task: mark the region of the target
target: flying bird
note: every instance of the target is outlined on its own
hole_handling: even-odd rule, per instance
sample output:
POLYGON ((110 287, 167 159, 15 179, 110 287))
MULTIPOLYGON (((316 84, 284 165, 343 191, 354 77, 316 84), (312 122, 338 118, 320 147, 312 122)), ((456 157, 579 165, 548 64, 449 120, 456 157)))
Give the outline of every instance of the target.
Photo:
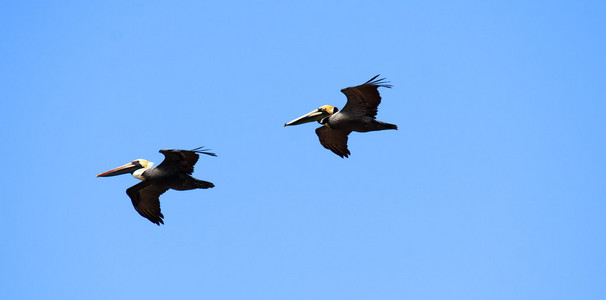
POLYGON ((200 147, 192 150, 183 150, 165 149, 158 151, 165 156, 164 161, 154 168, 153 163, 143 159, 138 159, 119 167, 97 175, 97 177, 107 177, 130 173, 136 178, 143 181, 127 189, 126 192, 131 199, 134 207, 139 214, 157 225, 164 224, 163 220, 164 216, 161 212, 160 207, 159 197, 169 189, 180 190, 205 189, 214 187, 213 183, 207 181, 199 180, 190 176, 194 170, 194 166, 199 158, 199 154, 204 154, 212 156, 217 155, 200 147))
POLYGON ((361 85, 341 89, 341 92, 345 94, 347 98, 347 102, 340 112, 336 106, 324 105, 309 113, 287 123, 284 126, 296 125, 316 121, 323 125, 315 130, 323 147, 330 150, 342 158, 347 157, 351 154, 347 146, 348 136, 352 131, 361 132, 365 132, 392 129, 397 129, 397 125, 382 122, 375 119, 381 99, 380 95, 378 91, 378 87, 392 88, 392 86, 386 83, 383 78, 375 79, 380 75, 377 75, 361 85))

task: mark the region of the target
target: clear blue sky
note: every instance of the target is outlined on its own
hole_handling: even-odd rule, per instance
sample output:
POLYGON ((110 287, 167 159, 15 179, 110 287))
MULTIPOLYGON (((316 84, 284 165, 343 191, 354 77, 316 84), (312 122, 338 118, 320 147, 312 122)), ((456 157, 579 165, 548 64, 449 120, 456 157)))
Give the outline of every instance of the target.
POLYGON ((603 299, 606 294, 606 91, 606 2, 598 1, 162 1, 3 1, 0 8, 0 59, 2 223, 0 230, 0 299, 603 299), (98 178, 94 175, 138 158, 162 162, 162 148, 190 149, 200 146, 211 147, 219 157, 200 157, 194 176, 217 184, 215 189, 165 193, 161 199, 166 225, 158 227, 136 214, 124 190, 139 181, 130 176, 98 178), (339 89, 359 84, 380 73, 395 86, 385 90, 377 119, 399 125, 399 130, 350 135, 351 158, 342 159, 321 147, 314 132, 317 123, 283 128, 284 123, 327 103, 341 108, 346 101, 339 89))

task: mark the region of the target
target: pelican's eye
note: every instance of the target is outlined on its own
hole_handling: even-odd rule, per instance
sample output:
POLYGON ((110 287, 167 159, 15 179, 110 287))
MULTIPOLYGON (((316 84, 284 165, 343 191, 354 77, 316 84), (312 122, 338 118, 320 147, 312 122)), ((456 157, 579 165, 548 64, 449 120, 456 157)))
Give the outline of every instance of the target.
POLYGON ((333 114, 337 112, 338 112, 338 108, 337 107, 333 107, 333 114))

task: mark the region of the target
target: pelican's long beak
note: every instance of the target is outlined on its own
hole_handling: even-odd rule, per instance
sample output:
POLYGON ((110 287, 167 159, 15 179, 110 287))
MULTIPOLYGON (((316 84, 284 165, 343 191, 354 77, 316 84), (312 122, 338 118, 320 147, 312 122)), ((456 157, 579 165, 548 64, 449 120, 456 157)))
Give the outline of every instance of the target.
POLYGON ((130 163, 124 165, 113 169, 103 173, 97 175, 97 177, 107 177, 119 175, 124 174, 131 173, 138 169, 139 169, 143 167, 139 164, 134 162, 130 162, 130 163))
POLYGON ((285 124, 284 126, 295 125, 316 121, 320 121, 322 119, 330 115, 329 113, 324 110, 317 109, 309 113, 291 121, 285 124))

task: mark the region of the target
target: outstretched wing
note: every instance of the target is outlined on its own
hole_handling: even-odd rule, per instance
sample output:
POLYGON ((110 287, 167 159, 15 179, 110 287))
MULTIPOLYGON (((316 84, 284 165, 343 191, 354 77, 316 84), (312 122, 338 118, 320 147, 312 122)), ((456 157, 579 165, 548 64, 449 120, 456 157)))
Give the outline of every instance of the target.
POLYGON ((158 167, 159 169, 173 172, 177 173, 183 172, 187 174, 192 174, 194 170, 194 166, 199 158, 199 153, 214 156, 217 154, 204 150, 203 147, 200 147, 192 150, 185 150, 165 149, 158 151, 163 154, 164 154, 165 158, 162 163, 158 167))
POLYGON ((369 116, 374 118, 378 111, 378 106, 382 100, 378 91, 378 87, 382 87, 391 88, 392 86, 387 83, 384 78, 376 79, 380 75, 376 75, 365 83, 361 85, 342 89, 341 92, 345 94, 347 98, 347 102, 341 111, 346 112, 350 112, 359 115, 369 116))
POLYGON ((330 150, 334 153, 338 155, 342 158, 350 156, 350 152, 347 147, 348 135, 351 131, 338 130, 334 130, 325 126, 323 126, 316 129, 316 132, 323 147, 330 150))
POLYGON ((131 198, 133 206, 140 215, 148 219, 153 223, 160 225, 160 223, 164 224, 163 220, 164 216, 162 215, 160 207, 159 196, 168 190, 168 187, 154 185, 146 181, 143 181, 127 189, 127 195, 131 198))

